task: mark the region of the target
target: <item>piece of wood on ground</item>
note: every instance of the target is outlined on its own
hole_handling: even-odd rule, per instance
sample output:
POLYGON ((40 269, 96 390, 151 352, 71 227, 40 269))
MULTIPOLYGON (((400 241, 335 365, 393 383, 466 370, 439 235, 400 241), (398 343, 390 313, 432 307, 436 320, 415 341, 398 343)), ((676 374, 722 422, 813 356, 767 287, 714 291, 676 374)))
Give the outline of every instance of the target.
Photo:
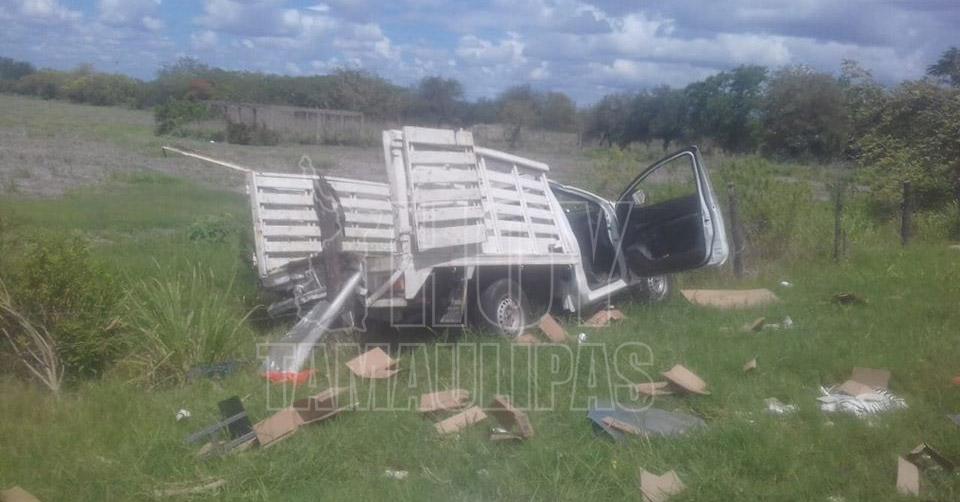
POLYGON ((638 436, 644 435, 643 431, 633 425, 610 416, 602 418, 602 423, 606 426, 626 434, 638 436))
POLYGON ((513 343, 521 345, 535 345, 541 343, 539 339, 534 335, 529 333, 525 333, 516 337, 513 341, 513 343))
POLYGON ((509 396, 503 395, 495 395, 492 402, 489 407, 488 411, 500 424, 509 429, 515 429, 522 438, 530 438, 534 436, 534 430, 527 413, 517 408, 513 405, 509 396))
POLYGON ((327 419, 339 413, 343 409, 339 406, 338 397, 347 388, 341 387, 332 387, 312 396, 295 401, 292 406, 299 414, 301 421, 300 426, 327 419))
POLYGON ((897 478, 897 490, 900 494, 907 495, 919 496, 920 492, 920 473, 918 467, 914 464, 902 457, 898 457, 897 478))
POLYGON ((743 372, 749 372, 756 369, 757 367, 757 360, 758 359, 754 358, 745 363, 742 368, 743 372))
POLYGON ((684 366, 677 364, 669 370, 661 374, 674 385, 688 392, 704 395, 708 395, 711 393, 706 389, 707 385, 705 381, 684 366))
POLYGON ((889 370, 883 369, 879 369, 856 367, 853 370, 850 380, 852 380, 869 386, 875 388, 887 389, 891 374, 889 370))
POLYGON ((597 312, 582 324, 586 327, 600 328, 601 327, 608 327, 612 321, 619 321, 625 319, 624 315, 620 310, 612 308, 604 309, 597 312))
POLYGON ((766 319, 765 317, 760 317, 751 322, 746 324, 742 327, 742 331, 749 333, 750 332, 761 332, 765 325, 766 319))
POLYGON ((19 486, 15 486, 4 490, 0 490, 0 502, 40 502, 39 499, 19 486))
POLYGON ((649 382, 634 384, 633 389, 638 393, 650 396, 671 395, 674 393, 669 386, 669 382, 649 382))
POLYGON ((470 392, 463 389, 454 389, 421 394, 418 411, 422 413, 430 413, 442 411, 452 411, 461 409, 470 401, 470 392))
POLYGON ((381 348, 377 347, 360 355, 346 363, 347 367, 356 375, 364 378, 379 379, 388 378, 396 374, 399 370, 395 368, 397 361, 388 356, 381 348))
POLYGON ((675 471, 671 470, 659 476, 640 468, 640 476, 641 492, 644 498, 648 502, 663 502, 683 491, 686 487, 679 478, 675 471))
POLYGON ((703 289, 697 290, 689 289, 680 291, 684 297, 691 303, 703 306, 715 307, 725 309, 747 308, 761 306, 779 302, 779 298, 770 290, 764 289, 736 290, 711 290, 703 289))
POLYGON ((176 497, 199 494, 212 491, 217 490, 226 485, 226 481, 222 479, 216 479, 192 483, 178 483, 172 484, 167 487, 154 490, 154 497, 176 497))
POLYGON ((852 380, 847 380, 836 389, 845 394, 855 397, 865 394, 870 394, 875 392, 874 388, 868 385, 852 380))
POLYGON ((551 342, 558 343, 567 343, 570 339, 565 329, 549 314, 545 314, 540 320, 538 326, 541 331, 546 335, 551 342))
POLYGON ((441 434, 448 434, 457 432, 469 426, 484 420, 488 417, 479 406, 475 406, 435 424, 435 429, 441 434))

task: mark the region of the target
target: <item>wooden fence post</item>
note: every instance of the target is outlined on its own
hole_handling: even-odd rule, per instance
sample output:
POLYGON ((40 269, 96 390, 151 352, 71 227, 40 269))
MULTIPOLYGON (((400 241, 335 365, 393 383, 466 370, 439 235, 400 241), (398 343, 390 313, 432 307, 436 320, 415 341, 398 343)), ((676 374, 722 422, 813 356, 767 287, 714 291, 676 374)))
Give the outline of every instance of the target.
POLYGON ((733 269, 735 277, 740 278, 743 276, 743 265, 742 261, 743 245, 743 238, 739 219, 738 208, 738 203, 734 183, 730 182, 727 186, 728 190, 730 225, 732 240, 732 246, 731 250, 733 269))
POLYGON ((901 227, 900 232, 902 245, 906 246, 909 242, 911 235, 912 205, 912 189, 911 182, 907 181, 903 181, 903 198, 901 204, 901 227))

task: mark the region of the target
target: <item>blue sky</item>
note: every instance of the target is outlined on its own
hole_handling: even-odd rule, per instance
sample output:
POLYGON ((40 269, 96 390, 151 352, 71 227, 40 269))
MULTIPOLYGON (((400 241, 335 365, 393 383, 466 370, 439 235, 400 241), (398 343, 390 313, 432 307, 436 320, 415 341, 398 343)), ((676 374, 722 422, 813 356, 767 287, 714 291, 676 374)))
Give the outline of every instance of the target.
POLYGON ((219 67, 298 75, 325 73, 339 67, 364 68, 403 85, 437 74, 461 80, 469 97, 490 96, 515 83, 529 83, 538 88, 566 92, 582 103, 588 103, 607 93, 661 85, 679 86, 740 64, 782 65, 805 64, 824 71, 837 72, 842 58, 856 59, 886 83, 917 77, 950 45, 960 45, 960 0, 775 0, 763 2, 744 0, 669 0, 647 1, 579 0, 296 0, 0 0, 0 55, 27 60, 40 66, 67 69, 86 62, 101 70, 119 72, 146 79, 152 78, 160 64, 188 55, 219 67))

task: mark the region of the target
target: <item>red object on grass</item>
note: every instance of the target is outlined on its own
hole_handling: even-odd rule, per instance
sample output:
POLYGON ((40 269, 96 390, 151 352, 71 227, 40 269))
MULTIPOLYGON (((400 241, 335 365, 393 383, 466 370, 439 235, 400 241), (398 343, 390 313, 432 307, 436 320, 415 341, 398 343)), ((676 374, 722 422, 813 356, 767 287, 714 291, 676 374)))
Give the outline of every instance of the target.
POLYGON ((269 371, 264 373, 263 376, 272 383, 292 383, 295 385, 300 385, 307 382, 312 374, 315 373, 316 369, 310 369, 298 372, 289 372, 269 371))
POLYGON ((953 377, 952 382, 955 386, 956 385, 960 386, 960 375, 953 377))

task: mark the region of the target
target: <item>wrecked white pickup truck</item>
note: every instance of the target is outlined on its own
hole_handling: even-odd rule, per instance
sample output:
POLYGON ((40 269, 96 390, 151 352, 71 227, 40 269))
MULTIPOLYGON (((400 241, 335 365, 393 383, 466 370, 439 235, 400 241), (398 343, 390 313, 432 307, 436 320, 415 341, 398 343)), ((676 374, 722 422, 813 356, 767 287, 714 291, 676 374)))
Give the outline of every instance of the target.
MULTIPOLYGON (((256 263, 263 287, 280 294, 281 300, 269 307, 272 315, 296 312, 301 319, 283 342, 290 342, 292 352, 267 359, 266 371, 298 371, 309 350, 331 327, 358 322, 360 317, 388 321, 395 326, 414 325, 447 326, 473 324, 507 336, 517 335, 545 311, 579 312, 622 292, 635 291, 651 300, 663 299, 670 289, 666 274, 724 263, 729 254, 723 222, 709 178, 696 146, 681 150, 643 170, 613 202, 584 190, 548 181, 548 165, 475 145, 471 132, 411 127, 383 132, 383 149, 388 184, 305 173, 285 174, 246 171, 255 231, 256 263)), ((189 154, 230 167, 239 167, 194 154, 189 154)))

